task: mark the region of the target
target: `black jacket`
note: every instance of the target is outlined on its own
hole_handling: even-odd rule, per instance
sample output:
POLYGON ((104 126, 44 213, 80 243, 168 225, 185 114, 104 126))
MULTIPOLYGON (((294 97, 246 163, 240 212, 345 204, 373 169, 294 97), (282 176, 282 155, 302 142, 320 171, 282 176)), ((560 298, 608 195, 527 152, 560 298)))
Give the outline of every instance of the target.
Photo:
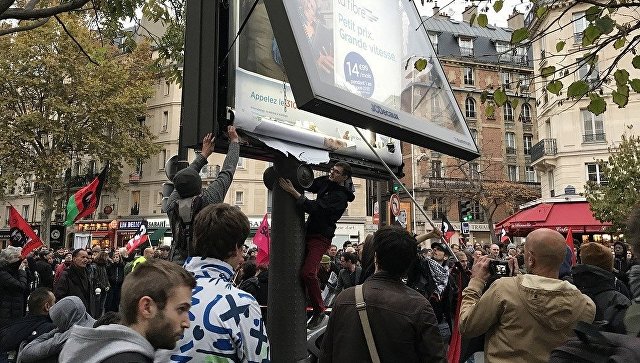
POLYGON ((52 266, 47 261, 43 260, 39 260, 35 262, 34 270, 38 273, 39 281, 39 287, 46 287, 53 290, 53 279, 54 279, 52 266))
POLYGON ((329 239, 334 237, 336 227, 336 223, 342 216, 347 207, 348 203, 354 200, 355 196, 351 188, 352 184, 348 182, 349 188, 331 181, 326 175, 315 179, 307 191, 317 194, 316 200, 309 200, 303 195, 297 200, 297 204, 302 206, 305 212, 309 214, 306 224, 306 235, 321 235, 329 239))
POLYGON ((24 315, 25 301, 25 296, 29 287, 27 277, 26 271, 18 269, 22 261, 18 261, 11 264, 7 265, 0 269, 0 328, 8 323, 24 315))
MULTIPOLYGON (((433 310, 425 297, 408 287, 399 280, 393 278, 383 270, 369 277, 363 284, 363 290, 366 309, 372 332, 381 362, 446 362, 446 355, 433 310)), ((343 291, 337 298, 327 327, 319 360, 320 363, 335 362, 370 362, 369 353, 357 310, 355 306, 355 288, 351 287, 343 291)))
POLYGON ((80 298, 85 306, 87 311, 91 311, 90 306, 92 292, 91 290, 91 286, 86 269, 79 268, 72 264, 62 273, 60 278, 54 289, 54 293, 56 297, 56 301, 68 296, 76 296, 80 298))
POLYGON ((603 320, 605 311, 610 307, 618 305, 630 305, 631 303, 628 297, 620 291, 621 286, 624 286, 613 273, 595 266, 581 264, 573 267, 572 271, 573 281, 576 287, 583 293, 590 297, 596 305, 596 312, 594 321, 598 321, 603 320))
POLYGON ((122 285, 124 278, 124 265, 121 261, 120 263, 112 263, 107 266, 107 271, 109 282, 112 288, 117 287, 122 285))
POLYGON ((17 351, 21 342, 26 341, 31 341, 42 334, 50 331, 57 327, 55 325, 47 315, 28 315, 10 323, 0 330, 0 352, 17 351))

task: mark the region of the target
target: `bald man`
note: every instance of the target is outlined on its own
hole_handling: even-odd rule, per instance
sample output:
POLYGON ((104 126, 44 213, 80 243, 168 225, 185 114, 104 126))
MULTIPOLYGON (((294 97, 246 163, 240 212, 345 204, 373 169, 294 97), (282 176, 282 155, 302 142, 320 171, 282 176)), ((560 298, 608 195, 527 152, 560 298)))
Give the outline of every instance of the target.
POLYGON ((574 334, 573 330, 578 321, 593 322, 595 314, 595 306, 592 300, 567 281, 559 280, 559 271, 566 252, 565 238, 559 233, 549 229, 539 229, 530 233, 526 240, 524 258, 528 274, 519 276, 515 258, 509 257, 510 270, 516 274, 495 280, 488 289, 484 292, 486 281, 490 278, 489 257, 482 256, 473 264, 472 277, 467 288, 464 289, 460 312, 459 328, 463 338, 470 338, 485 334, 485 359, 490 362, 548 362, 551 351, 562 344, 574 334))

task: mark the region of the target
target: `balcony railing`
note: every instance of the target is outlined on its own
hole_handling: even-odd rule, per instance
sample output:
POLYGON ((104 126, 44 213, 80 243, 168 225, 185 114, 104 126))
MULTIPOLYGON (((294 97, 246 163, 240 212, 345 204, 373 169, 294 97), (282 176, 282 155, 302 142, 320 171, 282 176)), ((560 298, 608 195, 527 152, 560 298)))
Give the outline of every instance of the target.
POLYGON ((604 133, 591 133, 587 134, 583 134, 583 143, 597 143, 606 142, 606 134, 604 133))
POLYGON ((556 139, 543 139, 532 147, 530 152, 531 156, 531 162, 535 162, 536 160, 540 159, 545 156, 552 156, 557 154, 557 144, 556 139))
POLYGON ((136 183, 140 182, 142 176, 141 173, 137 172, 136 172, 129 174, 129 182, 132 183, 136 183))
POLYGON ((506 151, 505 149, 507 155, 515 155, 516 153, 516 148, 514 147, 506 147, 506 151))

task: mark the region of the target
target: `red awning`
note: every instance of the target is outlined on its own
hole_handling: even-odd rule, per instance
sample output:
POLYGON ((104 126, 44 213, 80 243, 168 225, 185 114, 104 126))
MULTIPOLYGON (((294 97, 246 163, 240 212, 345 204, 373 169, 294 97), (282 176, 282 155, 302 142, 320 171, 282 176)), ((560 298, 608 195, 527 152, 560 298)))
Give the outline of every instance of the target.
POLYGON ((521 211, 496 224, 495 232, 498 233, 504 228, 509 236, 515 236, 524 237, 530 232, 539 228, 548 228, 556 230, 562 233, 566 233, 570 227, 573 233, 603 233, 612 223, 603 223, 594 218, 588 202, 583 201, 581 202, 566 202, 542 203, 521 211))

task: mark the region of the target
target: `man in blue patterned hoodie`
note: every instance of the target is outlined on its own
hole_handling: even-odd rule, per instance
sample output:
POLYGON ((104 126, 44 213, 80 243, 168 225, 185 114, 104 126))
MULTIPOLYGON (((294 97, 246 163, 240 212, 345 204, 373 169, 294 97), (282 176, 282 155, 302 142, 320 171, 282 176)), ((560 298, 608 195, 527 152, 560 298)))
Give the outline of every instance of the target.
POLYGON ((192 306, 190 312, 190 327, 184 331, 184 335, 170 355, 170 362, 257 362, 266 363, 270 361, 270 351, 266 330, 258 303, 253 296, 233 286, 232 279, 234 271, 243 261, 243 245, 250 231, 249 220, 238 207, 222 203, 207 206, 198 213, 194 222, 192 249, 196 253, 187 259, 184 268, 195 275, 197 286, 193 289, 192 306))

